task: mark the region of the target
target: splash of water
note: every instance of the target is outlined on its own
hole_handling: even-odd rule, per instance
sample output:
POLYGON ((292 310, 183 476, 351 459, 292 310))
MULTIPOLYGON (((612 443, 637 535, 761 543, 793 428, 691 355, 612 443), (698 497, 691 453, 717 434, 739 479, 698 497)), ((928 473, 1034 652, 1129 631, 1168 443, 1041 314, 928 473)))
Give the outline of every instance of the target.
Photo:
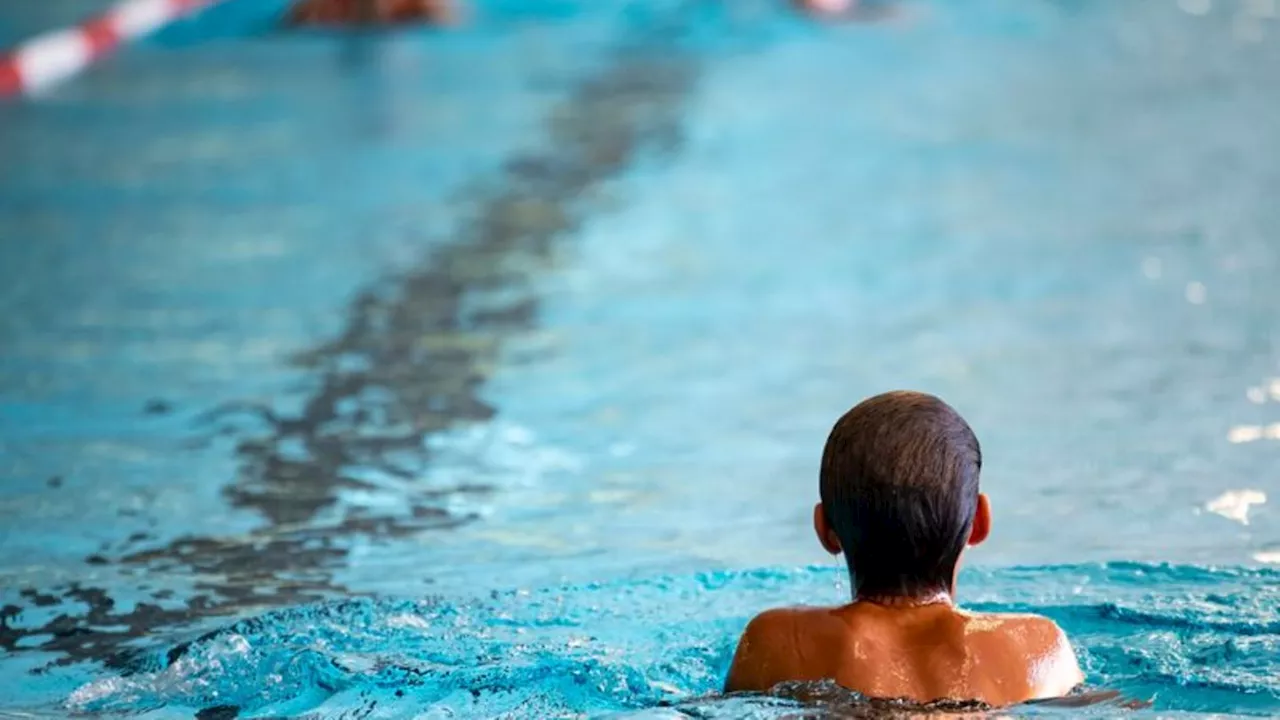
MULTIPOLYGON (((399 716, 443 715, 531 717, 629 712, 652 718, 676 711, 703 715, 776 717, 795 712, 797 704, 858 705, 860 701, 807 690, 789 695, 717 697, 738 634, 750 616, 767 606, 825 601, 844 569, 822 568, 728 572, 494 594, 487 599, 354 600, 284 609, 238 623, 175 648, 154 648, 130 674, 85 683, 66 702, 73 711, 138 713, 164 707, 175 709, 235 708, 240 714, 329 716, 360 709, 399 716)), ((970 608, 991 611, 1041 611, 1063 624, 1076 644, 1092 685, 1121 690, 1136 698, 1156 698, 1158 709, 1280 715, 1280 572, 1120 564, 966 572, 962 577, 970 608)))

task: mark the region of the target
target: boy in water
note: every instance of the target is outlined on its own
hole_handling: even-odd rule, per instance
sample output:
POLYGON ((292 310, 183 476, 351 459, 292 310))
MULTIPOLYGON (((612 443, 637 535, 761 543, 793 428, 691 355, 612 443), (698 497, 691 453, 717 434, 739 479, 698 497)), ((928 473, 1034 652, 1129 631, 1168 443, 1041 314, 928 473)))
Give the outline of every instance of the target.
POLYGON ((775 608, 751 620, 741 639, 727 679, 726 691, 765 691, 782 682, 830 679, 865 696, 926 702, 940 699, 980 701, 996 707, 1065 695, 1084 680, 1065 634, 1049 619, 1032 615, 978 614, 962 611, 954 605, 956 578, 962 551, 987 539, 992 524, 988 498, 979 492, 980 446, 970 427, 954 409, 933 396, 911 392, 892 392, 868 399, 845 414, 832 429, 824 450, 820 474, 820 502, 814 509, 814 525, 819 541, 830 554, 845 553, 854 601, 838 608, 775 608))

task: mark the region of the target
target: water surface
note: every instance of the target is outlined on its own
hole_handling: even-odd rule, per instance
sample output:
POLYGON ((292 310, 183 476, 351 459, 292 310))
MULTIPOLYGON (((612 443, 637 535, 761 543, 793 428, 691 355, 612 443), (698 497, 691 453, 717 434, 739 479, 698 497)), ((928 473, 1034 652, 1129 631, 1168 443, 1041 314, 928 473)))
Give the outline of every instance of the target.
MULTIPOLYGON (((255 714, 439 713, 638 711, 711 693, 745 617, 768 603, 835 599, 830 571, 773 569, 827 563, 808 530, 822 440, 833 419, 862 396, 899 386, 939 393, 967 414, 982 440, 996 533, 972 555, 974 599, 991 608, 1043 607, 1076 634, 1094 682, 1156 695, 1159 711, 1274 714, 1272 564, 1277 559, 1275 403, 1278 141, 1271 73, 1279 50, 1267 4, 1029 2, 917 3, 898 23, 812 28, 767 2, 487 3, 470 30, 356 38, 270 33, 271 8, 238 0, 128 52, 38 102, 0 106, 0 607, 0 707, 59 713, 65 705, 172 716, 230 703, 255 714), (571 626, 542 623, 557 597, 579 609, 571 626), (518 663, 499 662, 519 634, 530 648, 518 663), (436 674, 409 683, 401 673, 426 665, 436 674)), ((18 6, 0 11, 4 28, 50 20, 18 6)), ((742 700, 698 712, 736 714, 742 700)))

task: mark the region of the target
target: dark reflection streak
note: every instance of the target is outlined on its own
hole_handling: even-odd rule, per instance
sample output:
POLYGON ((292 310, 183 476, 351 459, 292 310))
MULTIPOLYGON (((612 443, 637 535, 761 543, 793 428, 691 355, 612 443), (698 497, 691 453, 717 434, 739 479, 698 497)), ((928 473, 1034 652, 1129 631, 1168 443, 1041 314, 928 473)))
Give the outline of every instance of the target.
POLYGON ((121 573, 142 575, 158 572, 196 578, 196 590, 181 609, 144 603, 122 613, 106 590, 78 586, 23 595, 34 605, 81 604, 89 610, 70 611, 39 627, 20 626, 21 607, 0 608, 0 648, 13 652, 20 643, 58 655, 55 665, 94 659, 122 668, 132 666, 129 643, 159 628, 181 626, 200 619, 310 601, 347 590, 334 581, 333 572, 344 565, 351 538, 392 538, 459 526, 474 519, 447 509, 450 495, 492 492, 485 486, 430 487, 420 479, 430 455, 422 439, 462 421, 488 420, 495 412, 478 397, 504 337, 532 326, 538 306, 528 278, 551 265, 555 242, 576 228, 599 184, 625 169, 642 147, 671 151, 679 136, 680 105, 691 89, 693 65, 670 41, 676 28, 660 28, 659 39, 624 49, 550 114, 543 150, 512 158, 496 182, 463 198, 473 211, 451 242, 406 276, 365 291, 350 306, 344 331, 336 339, 298 355, 295 364, 315 374, 318 388, 296 416, 241 401, 226 404, 205 415, 213 430, 237 435, 241 470, 224 494, 234 506, 259 512, 267 525, 244 537, 186 537, 158 548, 121 554, 109 560, 121 573), (339 491, 365 484, 345 471, 353 467, 376 470, 405 480, 407 512, 391 516, 337 505, 339 491), (506 305, 468 312, 463 297, 495 288, 525 290, 506 305), (259 432, 243 430, 245 419, 255 419, 259 432))

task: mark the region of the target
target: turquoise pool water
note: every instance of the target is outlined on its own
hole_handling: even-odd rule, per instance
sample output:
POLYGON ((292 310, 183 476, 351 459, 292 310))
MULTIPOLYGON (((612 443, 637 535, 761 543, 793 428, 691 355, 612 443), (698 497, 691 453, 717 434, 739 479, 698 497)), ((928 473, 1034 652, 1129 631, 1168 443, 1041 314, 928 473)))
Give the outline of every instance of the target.
MULTIPOLYGON (((744 619, 771 603, 836 601, 843 589, 807 530, 821 442, 832 420, 858 398, 894 386, 938 392, 966 413, 983 440, 996 532, 970 559, 962 599, 983 609, 1042 609, 1071 631, 1094 684, 1155 701, 1149 715, 1280 715, 1276 494, 1278 205, 1277 24, 1268 3, 939 1, 908 6, 896 23, 813 28, 769 2, 487 2, 469 30, 356 38, 271 32, 277 4, 234 0, 114 59, 41 101, 0 107, 0 714, 48 716, 87 710, 154 717, 458 717, 600 715, 727 717, 794 713, 784 699, 712 698, 744 619)), ((3 37, 58 21, 68 8, 45 3, 0 8, 3 37)))
MULTIPOLYGON (((783 697, 717 698, 738 632, 755 609, 798 600, 829 603, 840 597, 834 568, 726 571, 556 588, 500 592, 474 599, 350 600, 287 609, 254 617, 169 649, 157 648, 130 658, 130 673, 86 683, 70 695, 71 706, 85 711, 137 711, 226 708, 273 717, 315 713, 324 716, 428 717, 477 716, 555 717, 576 714, 652 717, 794 717, 798 704, 783 697)), ((1275 715, 1280 709, 1275 683, 1280 596, 1275 572, 1119 564, 1108 566, 1064 566, 972 573, 967 603, 983 610, 1049 612, 1077 638, 1084 665, 1095 681, 1135 697, 1155 698, 1164 717, 1201 712, 1275 715)), ((1090 708, 1103 718, 1120 712, 1114 703, 1090 708)), ((837 700, 837 710, 857 709, 837 700)), ((1058 713, 1076 717, 1079 708, 1058 713)))

